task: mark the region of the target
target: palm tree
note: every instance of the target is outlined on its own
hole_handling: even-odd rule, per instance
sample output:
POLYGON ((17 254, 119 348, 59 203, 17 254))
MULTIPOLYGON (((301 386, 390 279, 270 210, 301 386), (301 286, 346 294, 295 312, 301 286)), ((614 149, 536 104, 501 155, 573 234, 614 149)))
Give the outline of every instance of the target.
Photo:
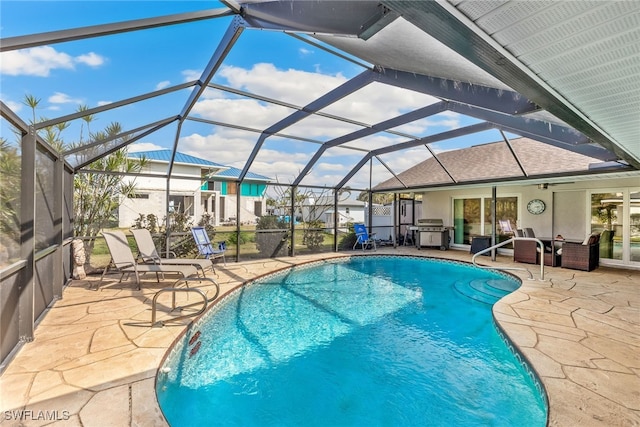
MULTIPOLYGON (((131 196, 135 193, 135 178, 130 178, 130 176, 140 172, 147 163, 146 158, 129 158, 127 149, 123 148, 112 153, 107 156, 99 158, 88 165, 87 169, 97 172, 78 172, 74 179, 74 236, 85 236, 89 238, 86 243, 86 263, 90 263, 90 258, 98 233, 116 219, 117 209, 124 199, 131 196)), ((112 123, 105 131, 92 135, 91 139, 96 140, 106 139, 121 132, 121 126, 117 123, 112 123)), ((119 144, 126 142, 127 137, 115 140, 119 144)))
POLYGON ((22 104, 24 104, 31 108, 32 112, 32 123, 30 124, 35 124, 36 122, 36 110, 41 100, 41 99, 35 97, 35 96, 28 94, 26 94, 22 104))
MULTIPOLYGON (((147 163, 146 158, 135 159, 129 158, 127 149, 123 148, 96 160, 86 167, 93 172, 85 173, 81 171, 74 176, 74 235, 80 237, 89 237, 85 244, 86 264, 90 263, 90 258, 98 233, 115 219, 115 213, 122 200, 132 195, 135 190, 135 179, 126 178, 119 173, 134 174, 140 171, 147 163)), ((66 121, 43 129, 42 138, 59 151, 85 146, 84 126, 82 123, 78 142, 64 143, 63 134, 70 126, 66 121)), ((110 123, 105 129, 94 134, 90 130, 90 124, 96 117, 90 114, 80 118, 86 125, 87 142, 106 140, 122 133, 122 126, 116 122, 110 123)), ((106 146, 95 146, 77 154, 83 159, 91 159, 116 146, 125 145, 128 137, 124 136, 115 139, 106 146)), ((32 124, 37 123, 36 110, 41 100, 31 95, 26 95, 23 103, 32 109, 32 124)), ((88 111, 88 106, 80 105, 77 112, 88 111)), ((19 184, 10 188, 19 188, 19 184)), ((21 176, 17 173, 18 181, 21 176)), ((12 215, 6 214, 7 219, 12 215)))
POLYGON ((19 257, 20 228, 20 222, 18 214, 20 207, 20 179, 21 163, 20 154, 17 147, 13 146, 4 138, 0 137, 0 186, 0 266, 7 265, 10 261, 19 257))
MULTIPOLYGON (((86 123, 87 127, 87 133, 90 137, 91 133, 90 128, 90 124, 94 119, 94 115, 87 115, 80 118, 86 123)), ((89 110, 88 106, 84 105, 80 105, 77 110, 79 112, 83 112, 89 110)), ((83 125, 81 124, 79 143, 82 144, 83 138, 83 125)))

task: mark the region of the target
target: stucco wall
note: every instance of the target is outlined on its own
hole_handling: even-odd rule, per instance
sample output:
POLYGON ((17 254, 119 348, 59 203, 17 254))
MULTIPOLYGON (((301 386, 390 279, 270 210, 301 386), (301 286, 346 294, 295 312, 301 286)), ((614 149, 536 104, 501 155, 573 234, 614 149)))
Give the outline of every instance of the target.
POLYGON ((570 190, 568 191, 562 191, 554 192, 553 215, 553 228, 555 233, 553 236, 560 234, 567 239, 583 239, 588 226, 587 216, 585 214, 589 207, 587 197, 587 192, 584 190, 570 190))
POLYGON ((122 202, 119 208, 119 227, 131 227, 134 223, 141 213, 145 215, 152 213, 158 216, 158 220, 162 221, 165 215, 166 209, 165 210, 166 203, 165 190, 161 191, 144 191, 144 193, 149 195, 149 199, 127 199, 122 202))

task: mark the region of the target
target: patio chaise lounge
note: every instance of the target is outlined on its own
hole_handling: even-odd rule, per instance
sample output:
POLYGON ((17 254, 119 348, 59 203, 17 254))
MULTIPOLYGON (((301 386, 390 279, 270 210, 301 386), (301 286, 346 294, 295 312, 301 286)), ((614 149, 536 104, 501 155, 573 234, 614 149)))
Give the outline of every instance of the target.
POLYGON ((205 272, 209 270, 214 271, 211 260, 190 258, 162 258, 159 254, 153 241, 152 235, 148 229, 134 229, 131 230, 136 242, 138 249, 138 257, 143 263, 148 264, 175 265, 189 265, 194 266, 203 277, 205 277, 205 272))
POLYGON ((178 274, 184 279, 198 279, 198 270, 192 265, 175 265, 153 264, 141 264, 137 263, 127 241, 125 234, 121 231, 113 231, 107 232, 102 232, 111 256, 109 264, 103 272, 100 282, 101 282, 109 269, 113 268, 122 274, 120 280, 121 281, 125 274, 134 274, 138 291, 140 288, 140 274, 147 273, 156 273, 157 279, 160 274, 178 274))

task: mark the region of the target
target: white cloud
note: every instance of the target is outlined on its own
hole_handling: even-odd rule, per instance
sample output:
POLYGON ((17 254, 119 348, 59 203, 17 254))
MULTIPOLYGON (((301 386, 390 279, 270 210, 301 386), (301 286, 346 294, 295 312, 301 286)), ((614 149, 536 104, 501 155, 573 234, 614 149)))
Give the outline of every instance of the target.
POLYGON ((107 105, 113 102, 111 101, 98 101, 97 104, 97 106, 102 106, 107 105))
POLYGON ((197 103, 193 108, 192 113, 207 119, 233 124, 246 126, 251 128, 262 129, 269 126, 290 114, 292 110, 272 104, 268 105, 252 99, 230 99, 218 98, 216 99, 206 99, 197 103))
POLYGON ((229 66, 222 68, 218 74, 226 79, 231 87, 241 89, 264 96, 300 105, 305 105, 321 96, 348 80, 342 74, 332 75, 313 73, 294 69, 282 70, 277 69, 273 64, 260 63, 254 65, 251 69, 229 66))
MULTIPOLYGON (((243 132, 232 129, 221 128, 214 134, 204 136, 195 133, 180 139, 179 146, 179 151, 221 164, 243 169, 250 154, 257 141, 258 134, 243 132)), ((290 183, 304 167, 310 156, 309 154, 295 152, 291 153, 262 147, 249 171, 276 179, 280 182, 290 183)))
POLYGON ((60 52, 49 46, 43 46, 6 52, 2 53, 0 57, 0 73, 3 74, 16 76, 21 75, 28 75, 42 77, 49 77, 51 70, 60 69, 73 70, 75 62, 95 67, 104 64, 104 58, 92 52, 74 57, 63 52, 60 52))
POLYGON ((49 76, 51 70, 60 68, 65 69, 73 69, 73 58, 68 54, 57 52, 54 48, 47 46, 6 52, 1 54, 0 69, 2 74, 15 75, 30 75, 44 77, 49 76))
POLYGON ((184 82, 188 82, 190 81, 197 80, 201 77, 202 73, 202 71, 194 70, 185 70, 181 72, 184 77, 184 82))
POLYGON ((281 160, 267 163, 261 162, 254 162, 250 171, 272 178, 276 183, 289 184, 299 175, 302 168, 304 167, 305 163, 299 163, 281 160))
POLYGON ((207 87, 203 93, 200 99, 202 100, 219 99, 229 99, 229 94, 226 92, 216 89, 209 87, 207 87))
POLYGON ((323 162, 321 163, 317 163, 316 165, 316 169, 320 171, 345 171, 346 167, 344 165, 336 163, 327 163, 323 162))
POLYGON ((93 67, 98 67, 105 63, 105 58, 91 51, 90 53, 77 56, 74 60, 78 63, 87 65, 93 67))
POLYGON ((395 173, 399 173, 412 167, 419 163, 424 161, 431 157, 432 157, 428 150, 423 146, 419 146, 399 152, 390 153, 381 157, 385 164, 391 168, 395 173))
POLYGON ((427 134, 431 134, 454 129, 460 127, 461 121, 463 116, 458 113, 449 111, 444 111, 444 112, 395 128, 397 131, 420 137, 427 134))
POLYGON ((77 104, 81 104, 82 100, 77 98, 73 98, 66 94, 59 92, 55 92, 54 95, 53 95, 48 98, 48 102, 52 103, 53 104, 66 104, 70 103, 77 104))
MULTIPOLYGON (((221 83, 245 91, 302 107, 324 95, 347 81, 341 73, 333 75, 290 69, 278 69, 273 64, 259 63, 248 69, 232 66, 222 67, 217 76, 221 83)), ((430 96, 379 83, 372 83, 322 110, 329 114, 347 117, 357 122, 372 125, 397 116, 403 113, 432 104, 438 100, 430 96)), ((207 90, 204 97, 193 107, 192 114, 210 120, 242 126, 261 131, 288 117, 298 110, 214 90, 207 90)), ((212 133, 208 135, 193 133, 180 139, 179 151, 242 169, 256 144, 260 134, 212 125, 212 133)), ((280 182, 293 182, 320 146, 309 142, 292 141, 289 148, 274 136, 266 140, 251 166, 250 171, 275 178, 280 182), (306 144, 302 151, 297 144, 306 144)), ((326 151, 303 181, 303 184, 332 186, 339 183, 365 153, 337 147, 326 151)), ((362 126, 315 115, 310 115, 302 120, 283 129, 282 133, 324 142, 363 128, 362 126)), ((455 113, 443 113, 405 125, 402 131, 418 136, 432 133, 434 127, 450 129, 458 124, 460 116, 455 113)), ((423 160, 429 155, 423 147, 422 151, 406 150, 401 153, 386 156, 388 166, 398 173, 423 160)), ((375 134, 348 145, 370 149, 387 146, 407 139, 390 135, 375 134)), ((349 183, 352 188, 365 188, 369 186, 368 173, 356 173, 349 183)), ((186 71, 182 74, 200 78, 200 72, 186 71)), ((391 174, 379 164, 376 168, 385 176, 391 174)))
MULTIPOLYGON (((3 99, 3 101, 14 113, 18 113, 25 106, 22 103, 3 99)), ((0 98, 4 98, 1 96, 0 94, 0 98)))
POLYGON ((305 164, 312 157, 309 154, 300 152, 286 152, 283 156, 283 152, 277 150, 265 148, 263 147, 260 151, 256 157, 256 163, 259 162, 269 163, 270 162, 276 162, 284 160, 290 163, 298 163, 305 164))
POLYGON ((439 126, 444 127, 448 129, 454 129, 460 127, 462 115, 456 112, 446 111, 441 113, 426 120, 427 126, 439 126))
POLYGON ((206 135, 202 135, 195 133, 180 138, 179 147, 179 151, 212 161, 218 163, 231 166, 242 167, 247 156, 253 146, 252 142, 241 137, 234 137, 232 132, 221 131, 214 134, 206 135))
POLYGON ((170 86, 170 81, 169 80, 165 80, 156 84, 155 90, 159 90, 163 89, 170 86))
POLYGON ((164 149, 164 147, 159 146, 156 144, 149 142, 138 142, 136 143, 130 144, 128 147, 128 151, 132 153, 135 152, 148 151, 152 151, 164 149))

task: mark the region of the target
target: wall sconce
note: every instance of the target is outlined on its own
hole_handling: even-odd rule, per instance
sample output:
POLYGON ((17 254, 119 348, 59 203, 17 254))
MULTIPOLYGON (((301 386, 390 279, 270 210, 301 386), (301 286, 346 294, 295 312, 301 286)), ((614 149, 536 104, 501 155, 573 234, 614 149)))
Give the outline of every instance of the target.
POLYGON ((548 184, 546 183, 541 183, 543 184, 538 184, 538 189, 542 190, 546 190, 548 188, 548 184))

